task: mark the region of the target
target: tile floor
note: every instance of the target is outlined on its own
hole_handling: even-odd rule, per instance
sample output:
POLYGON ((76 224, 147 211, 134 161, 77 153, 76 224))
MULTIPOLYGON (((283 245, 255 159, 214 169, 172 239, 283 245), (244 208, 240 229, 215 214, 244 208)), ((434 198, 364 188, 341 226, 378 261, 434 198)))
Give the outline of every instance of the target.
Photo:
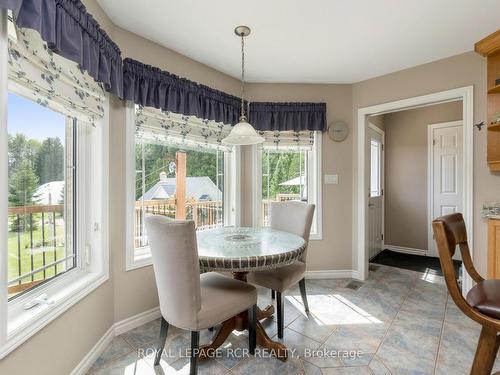
MULTIPOLYGON (((268 375, 273 374, 320 375, 406 374, 465 375, 469 373, 481 327, 470 320, 458 310, 448 295, 442 278, 417 272, 383 266, 379 266, 376 271, 370 271, 370 277, 357 291, 345 287, 350 280, 307 280, 308 299, 310 307, 309 316, 304 312, 298 288, 290 290, 286 295, 284 344, 295 353, 286 363, 273 358, 240 356, 236 348, 247 348, 246 333, 232 334, 223 346, 217 358, 199 362, 199 374, 248 375, 253 374, 268 375)), ((154 348, 159 332, 160 323, 158 319, 117 337, 97 360, 88 374, 124 375, 189 374, 189 359, 181 353, 189 347, 190 333, 174 328, 170 328, 166 346, 167 352, 162 358, 160 366, 153 367, 153 355, 148 355, 148 348, 154 348)), ((259 289, 259 304, 262 308, 271 302, 269 290, 259 289)), ((264 323, 270 337, 276 336, 276 324, 270 318, 264 323)), ((208 342, 213 334, 205 330, 201 336, 201 343, 208 342)), ((500 360, 496 360, 495 371, 500 371, 500 360)))

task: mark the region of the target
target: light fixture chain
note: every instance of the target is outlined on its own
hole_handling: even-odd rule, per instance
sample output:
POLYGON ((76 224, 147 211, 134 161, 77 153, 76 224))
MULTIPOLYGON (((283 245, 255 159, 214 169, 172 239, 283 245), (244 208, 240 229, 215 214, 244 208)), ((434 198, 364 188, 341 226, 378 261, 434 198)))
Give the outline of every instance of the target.
POLYGON ((245 117, 244 99, 245 97, 245 61, 244 40, 244 35, 242 32, 241 37, 241 52, 242 56, 241 65, 241 117, 245 117))

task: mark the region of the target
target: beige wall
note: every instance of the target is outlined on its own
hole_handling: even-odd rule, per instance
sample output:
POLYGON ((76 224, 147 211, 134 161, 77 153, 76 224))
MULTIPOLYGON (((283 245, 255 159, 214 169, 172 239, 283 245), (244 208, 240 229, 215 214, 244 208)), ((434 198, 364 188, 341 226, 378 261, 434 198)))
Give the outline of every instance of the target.
MULTIPOLYGON (((339 143, 332 141, 325 133, 322 138, 322 174, 339 174, 339 185, 325 185, 321 182, 323 204, 322 211, 323 229, 323 240, 311 240, 308 251, 308 270, 348 270, 352 268, 351 249, 351 227, 350 223, 352 215, 351 203, 352 167, 350 157, 352 146, 352 137, 350 136, 344 141, 339 143)), ((342 120, 350 124, 352 107, 352 85, 258 84, 250 84, 248 88, 249 99, 253 101, 314 101, 326 102, 327 108, 327 123, 337 120, 342 120)), ((244 153, 244 159, 242 169, 244 173, 242 194, 244 198, 243 204, 244 225, 251 225, 251 204, 252 188, 251 151, 247 149, 244 153)))
MULTIPOLYGON (((486 63, 484 58, 473 52, 470 52, 445 59, 379 77, 355 84, 353 88, 353 119, 357 117, 357 110, 364 107, 451 89, 472 85, 474 89, 474 124, 486 120, 486 63)), ((500 174, 492 174, 487 167, 486 158, 486 132, 474 128, 474 218, 473 242, 474 260, 480 272, 486 274, 487 250, 487 223, 481 216, 481 206, 484 201, 491 200, 498 200, 500 193, 500 174)), ((357 163, 357 147, 353 147, 353 163, 357 163)), ((353 262, 357 261, 357 253, 353 251, 353 262)), ((357 239, 353 236, 353 242, 356 243, 357 239)), ((357 183, 354 175, 353 182, 357 183)))
MULTIPOLYGON (((323 185, 323 241, 311 241, 307 268, 314 270, 355 268, 356 255, 353 251, 353 201, 353 170, 357 151, 353 142, 356 132, 354 120, 360 107, 472 84, 480 94, 475 99, 475 122, 485 120, 485 61, 477 55, 469 53, 353 85, 321 85, 251 84, 248 88, 250 100, 305 100, 326 102, 328 107, 328 122, 341 119, 350 123, 352 133, 343 143, 335 143, 323 136, 323 173, 338 173, 340 181, 339 185, 323 185)), ((151 266, 125 273, 125 217, 124 213, 125 161, 124 139, 125 113, 123 102, 112 98, 110 118, 111 133, 110 142, 110 198, 110 280, 76 305, 0 362, 0 373, 14 375, 31 373, 56 375, 69 373, 113 323, 157 306, 158 302, 151 266)), ((112 25, 94 0, 84 0, 86 5, 121 48, 125 57, 130 56, 188 78, 234 94, 239 93, 239 84, 237 80, 112 25)), ((480 270, 485 271, 486 227, 479 215, 481 201, 498 198, 500 175, 493 176, 486 170, 485 149, 485 131, 475 137, 475 163, 476 171, 475 194, 475 216, 476 256, 480 270)), ((248 225, 250 216, 251 182, 249 166, 249 153, 246 149, 243 156, 244 173, 242 183, 243 217, 248 225)))
POLYGON ((385 128, 385 244, 427 250, 428 246, 427 186, 428 182, 427 160, 428 156, 428 125, 462 119, 462 102, 460 101, 407 110, 383 115, 383 121, 385 128))

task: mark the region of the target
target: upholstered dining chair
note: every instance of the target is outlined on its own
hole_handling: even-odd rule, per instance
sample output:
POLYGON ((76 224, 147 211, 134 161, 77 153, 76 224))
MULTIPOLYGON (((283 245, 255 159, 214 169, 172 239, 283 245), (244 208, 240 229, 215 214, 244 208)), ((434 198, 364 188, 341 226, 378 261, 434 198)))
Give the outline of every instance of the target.
POLYGON ((165 345, 169 324, 185 330, 191 331, 191 353, 190 374, 197 374, 197 359, 196 353, 199 349, 199 337, 200 331, 214 326, 248 309, 249 350, 253 355, 256 344, 256 311, 257 295, 256 288, 250 284, 212 272, 205 273, 200 275, 195 225, 193 221, 174 220, 163 216, 156 216, 150 215, 145 218, 146 228, 151 249, 153 264, 159 299, 162 318, 160 333, 154 364, 158 366, 165 345))
POLYGON ((454 302, 465 315, 483 326, 482 328, 470 375, 489 375, 494 365, 500 343, 500 337, 498 333, 500 329, 500 280, 484 280, 475 269, 470 253, 467 238, 466 228, 462 214, 456 213, 435 219, 432 225, 439 253, 440 262, 448 290, 454 302), (463 263, 468 273, 476 283, 464 298, 457 282, 452 259, 458 245, 460 250, 463 263))
MULTIPOLYGON (((278 332, 278 337, 283 339, 284 313, 284 298, 283 293, 298 282, 300 291, 306 313, 309 311, 307 299, 305 280, 307 246, 306 250, 298 261, 290 265, 276 269, 253 272, 248 275, 247 280, 255 284, 271 289, 272 297, 276 297, 277 302, 278 332)), ((272 202, 269 206, 269 215, 270 227, 277 230, 284 231, 295 234, 301 237, 308 243, 315 207, 315 205, 294 201, 287 202, 272 202)))

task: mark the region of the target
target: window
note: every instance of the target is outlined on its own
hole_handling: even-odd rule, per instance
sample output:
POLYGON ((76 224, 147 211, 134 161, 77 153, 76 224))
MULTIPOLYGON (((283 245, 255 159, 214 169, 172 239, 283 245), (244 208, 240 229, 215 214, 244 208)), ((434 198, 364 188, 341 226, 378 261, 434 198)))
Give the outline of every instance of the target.
POLYGON ((254 150, 254 164, 256 168, 255 175, 257 176, 254 194, 254 225, 269 226, 269 203, 288 201, 292 200, 312 203, 316 204, 315 215, 311 231, 311 239, 321 239, 320 209, 321 189, 320 181, 321 175, 320 170, 320 150, 321 134, 317 132, 303 132, 299 133, 283 132, 279 133, 275 132, 271 133, 266 132, 263 137, 267 138, 262 147, 256 146, 254 150))
POLYGON ((74 231, 76 187, 76 167, 75 163, 76 121, 13 93, 8 95, 8 229, 8 298, 12 299, 76 267, 76 245, 73 239, 76 235, 74 231))
POLYGON ((308 202, 307 183, 308 171, 308 151, 299 150, 295 151, 282 151, 270 149, 263 149, 262 155, 262 225, 267 226, 269 225, 268 207, 270 202, 280 202, 292 200, 297 201, 308 202))
POLYGON ((370 150, 371 154, 370 163, 370 197, 378 197, 382 195, 382 190, 381 175, 382 173, 381 169, 382 163, 382 145, 380 141, 376 139, 371 139, 370 144, 370 150))
POLYGON ((148 213, 163 215, 173 218, 179 217, 179 209, 185 211, 183 218, 195 221, 197 230, 202 230, 224 226, 223 192, 224 188, 224 152, 216 150, 195 150, 158 144, 136 138, 136 180, 135 248, 148 247, 147 235, 144 226, 144 215, 148 213), (176 200, 177 182, 180 182, 179 173, 181 168, 185 168, 185 201, 176 200), (179 153, 184 155, 185 165, 177 161, 179 153))
MULTIPOLYGON (((0 27, 0 207, 3 211, 0 215, 0 263, 8 266, 0 269, 0 359, 18 346, 105 281, 108 277, 107 234, 107 148, 108 138, 107 99, 103 89, 75 64, 49 51, 35 31, 26 29, 17 29, 10 23, 8 34, 0 27)), ((0 25, 6 24, 5 13, 0 13, 0 25)))
POLYGON ((232 170, 239 151, 224 147, 220 142, 230 129, 222 124, 149 108, 138 107, 130 104, 127 137, 127 153, 129 173, 128 184, 134 188, 127 193, 127 204, 129 213, 127 263, 127 270, 151 264, 151 257, 144 220, 145 215, 150 214, 162 215, 173 218, 194 220, 197 230, 211 229, 235 223, 235 202, 236 184, 233 180, 235 174, 232 170))

